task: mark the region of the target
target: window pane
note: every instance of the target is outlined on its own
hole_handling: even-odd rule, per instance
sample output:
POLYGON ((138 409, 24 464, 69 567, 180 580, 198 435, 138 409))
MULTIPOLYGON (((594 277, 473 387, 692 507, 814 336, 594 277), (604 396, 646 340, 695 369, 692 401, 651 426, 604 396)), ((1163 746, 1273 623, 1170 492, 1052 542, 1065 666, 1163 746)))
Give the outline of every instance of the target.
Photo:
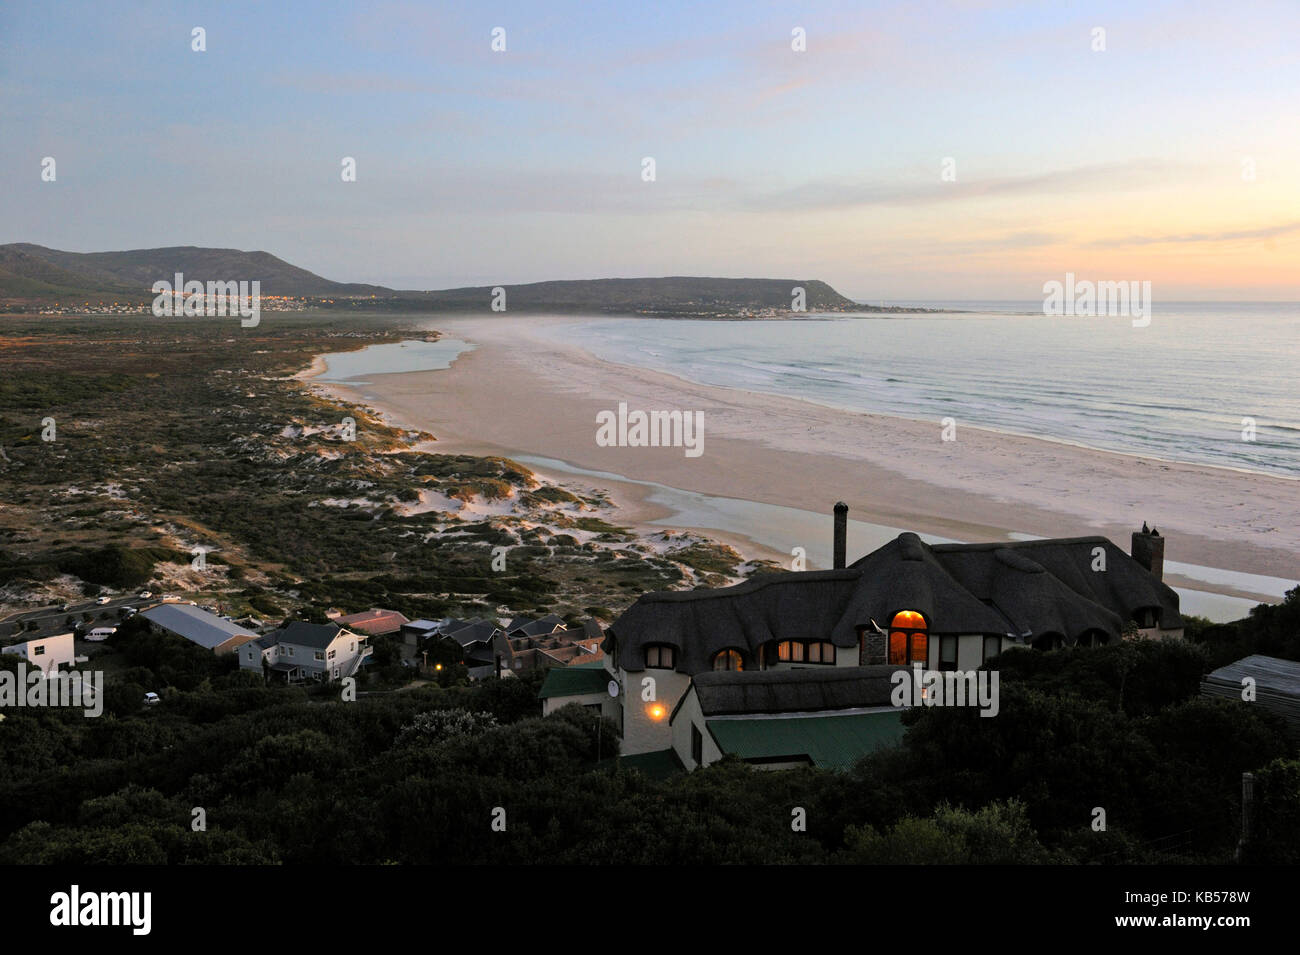
POLYGON ((803 643, 795 641, 797 642, 792 642, 791 648, 792 654, 792 660, 797 662, 805 660, 805 647, 803 643))
POLYGON ((999 654, 1001 640, 997 637, 986 636, 983 641, 983 660, 986 662, 999 654))
POLYGON ((945 636, 940 638, 940 661, 946 663, 951 663, 955 664, 957 661, 957 638, 954 636, 945 636))
POLYGON ((918 662, 926 663, 928 659, 928 639, 926 633, 912 633, 912 652, 909 662, 918 662))
POLYGON ((895 631, 890 633, 889 642, 889 664, 904 664, 908 662, 907 655, 907 635, 899 631, 895 631))

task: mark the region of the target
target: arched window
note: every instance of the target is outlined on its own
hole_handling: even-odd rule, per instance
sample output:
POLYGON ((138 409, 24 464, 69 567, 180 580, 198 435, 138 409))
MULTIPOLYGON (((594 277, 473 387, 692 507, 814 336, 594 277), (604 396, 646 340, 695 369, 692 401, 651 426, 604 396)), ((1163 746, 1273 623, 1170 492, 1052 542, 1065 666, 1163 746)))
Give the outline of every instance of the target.
POLYGON ((915 611, 906 610, 896 613, 891 623, 889 635, 888 662, 894 665, 907 665, 917 661, 926 665, 928 658, 928 641, 927 624, 923 615, 915 611))
POLYGON ((778 644, 778 659, 782 662, 803 662, 805 654, 805 647, 802 641, 783 641, 778 644))
POLYGON ((743 662, 742 657, 739 651, 732 649, 728 649, 719 652, 714 658, 713 663, 713 670, 717 671, 728 670, 732 670, 739 671, 743 670, 743 662))

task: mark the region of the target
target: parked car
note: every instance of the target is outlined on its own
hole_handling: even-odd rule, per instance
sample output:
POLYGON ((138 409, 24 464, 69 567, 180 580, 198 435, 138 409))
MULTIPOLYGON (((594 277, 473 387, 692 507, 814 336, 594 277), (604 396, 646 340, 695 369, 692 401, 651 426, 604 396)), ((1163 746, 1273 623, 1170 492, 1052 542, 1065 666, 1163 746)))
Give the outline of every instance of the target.
POLYGON ((111 602, 111 598, 108 596, 101 596, 97 598, 97 604, 101 605, 105 605, 111 602))
POLYGON ((139 598, 144 599, 149 599, 153 596, 152 592, 148 591, 141 591, 138 595, 139 598))
POLYGON ((157 693, 153 692, 146 692, 144 699, 144 705, 155 705, 159 703, 160 699, 157 693))

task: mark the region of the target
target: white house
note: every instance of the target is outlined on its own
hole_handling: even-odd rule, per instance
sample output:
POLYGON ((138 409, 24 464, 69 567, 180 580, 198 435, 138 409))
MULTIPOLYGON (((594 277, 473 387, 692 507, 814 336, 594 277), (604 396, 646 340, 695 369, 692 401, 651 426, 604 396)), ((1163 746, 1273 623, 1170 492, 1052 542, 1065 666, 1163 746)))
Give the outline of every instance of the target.
POLYGON ((309 680, 333 680, 354 676, 364 661, 373 651, 367 636, 344 629, 332 623, 321 625, 295 621, 287 626, 243 644, 237 651, 241 669, 282 674, 290 683, 309 680))
POLYGON ((75 660, 74 637, 72 632, 34 639, 4 647, 1 653, 21 655, 29 664, 40 668, 47 676, 61 668, 68 669, 72 668, 75 660))

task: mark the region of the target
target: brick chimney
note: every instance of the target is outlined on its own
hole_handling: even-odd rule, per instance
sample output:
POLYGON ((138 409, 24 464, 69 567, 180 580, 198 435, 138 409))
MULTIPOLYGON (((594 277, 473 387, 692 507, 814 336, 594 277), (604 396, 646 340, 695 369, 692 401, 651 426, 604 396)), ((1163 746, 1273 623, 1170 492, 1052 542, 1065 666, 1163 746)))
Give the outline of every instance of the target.
POLYGON ((1131 556, 1158 580, 1163 580, 1163 572, 1165 540, 1155 528, 1149 529, 1144 521, 1142 530, 1132 533, 1131 556))
POLYGON ((846 565, 846 549, 848 505, 843 502, 837 502, 834 507, 833 569, 843 569, 846 565))

